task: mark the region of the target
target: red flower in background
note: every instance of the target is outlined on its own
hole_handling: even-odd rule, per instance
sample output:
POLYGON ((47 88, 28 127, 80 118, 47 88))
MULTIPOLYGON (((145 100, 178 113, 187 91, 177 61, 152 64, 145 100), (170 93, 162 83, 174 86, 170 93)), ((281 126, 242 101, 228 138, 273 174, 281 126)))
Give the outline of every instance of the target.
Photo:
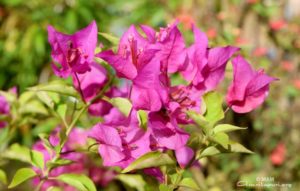
POLYGON ((279 143, 272 152, 270 156, 270 159, 273 165, 283 165, 281 164, 285 161, 286 149, 285 144, 283 143, 279 143))
POLYGON ((272 30, 277 31, 283 29, 286 25, 286 21, 282 19, 278 19, 280 20, 274 20, 269 22, 269 25, 272 30))

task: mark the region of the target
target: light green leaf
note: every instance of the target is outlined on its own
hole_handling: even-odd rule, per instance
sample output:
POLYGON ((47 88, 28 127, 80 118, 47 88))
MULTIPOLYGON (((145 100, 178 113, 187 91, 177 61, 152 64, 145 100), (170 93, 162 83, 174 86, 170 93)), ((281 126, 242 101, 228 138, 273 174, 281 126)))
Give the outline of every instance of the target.
POLYGON ((20 144, 15 143, 7 150, 3 153, 3 157, 11 159, 13 159, 28 163, 39 168, 43 168, 44 166, 44 161, 43 154, 39 152, 34 150, 30 150, 30 149, 24 146, 18 145, 20 144))
POLYGON ((221 151, 217 148, 215 146, 211 146, 206 148, 200 153, 201 154, 197 157, 198 159, 203 158, 209 156, 211 156, 216 155, 221 153, 221 151))
POLYGON ((254 153, 250 150, 246 148, 242 145, 239 143, 232 141, 229 142, 229 147, 228 151, 230 152, 234 152, 245 153, 252 154, 254 153))
POLYGON ((207 110, 206 108, 205 118, 210 122, 214 124, 216 122, 224 118, 224 114, 223 110, 222 105, 223 100, 221 94, 220 94, 217 92, 212 91, 207 93, 203 97, 206 104, 207 110))
POLYGON ((131 102, 128 99, 120 97, 116 97, 109 100, 109 101, 113 106, 117 107, 120 111, 121 112, 126 116, 128 116, 131 110, 132 106, 131 102))
POLYGON ((43 91, 57 93, 63 95, 69 96, 78 97, 78 93, 77 92, 73 87, 68 85, 61 81, 57 80, 47 84, 40 84, 40 85, 29 88, 28 89, 32 91, 43 91))
POLYGON ((142 110, 139 110, 137 116, 138 114, 139 126, 146 130, 147 128, 148 119, 148 115, 146 111, 142 110))
POLYGON ((51 169, 61 166, 69 165, 70 164, 74 162, 71 160, 65 159, 59 158, 61 159, 57 159, 54 163, 53 161, 48 161, 47 163, 47 167, 51 169))
POLYGON ((188 111, 186 112, 189 117, 203 130, 205 134, 209 134, 210 131, 212 127, 211 126, 209 122, 200 114, 194 111, 188 111))
POLYGON ((144 186, 145 188, 146 183, 142 177, 141 175, 135 174, 120 174, 116 176, 116 178, 125 184, 129 186, 138 190, 139 191, 143 191, 145 190, 144 186))
POLYGON ((62 191, 63 189, 59 187, 52 186, 46 189, 48 190, 45 191, 62 191))
POLYGON ((96 191, 96 188, 92 180, 88 177, 84 175, 80 174, 63 174, 53 178, 62 181, 72 186, 73 186, 81 191, 96 191))
POLYGON ((62 104, 58 105, 58 106, 56 110, 59 116, 63 119, 65 119, 66 114, 67 110, 67 105, 65 104, 62 104))
POLYGON ((50 108, 52 108, 53 109, 55 105, 55 103, 49 94, 49 92, 43 91, 40 91, 36 92, 37 97, 45 104, 50 108))
POLYGON ((18 160, 24 162, 31 163, 30 152, 30 150, 26 147, 20 145, 16 143, 12 145, 5 151, 4 152, 2 156, 6 158, 18 160))
POLYGON ((48 115, 48 111, 43 104, 39 101, 35 100, 32 100, 28 102, 20 107, 19 112, 25 114, 35 113, 37 114, 48 115))
POLYGON ((119 38, 111 34, 99 32, 98 34, 100 35, 109 41, 114 45, 118 45, 119 43, 119 38))
POLYGON ((33 169, 29 168, 22 168, 18 170, 14 176, 12 180, 12 181, 8 187, 9 188, 13 188, 27 180, 36 176, 37 176, 36 172, 33 169))
POLYGON ((31 150, 30 155, 31 159, 31 163, 35 166, 41 169, 45 168, 44 167, 44 157, 42 153, 34 150, 31 150))
POLYGON ((224 132, 228 132, 238 130, 242 130, 247 128, 245 128, 236 126, 228 124, 221 124, 217 125, 215 128, 214 126, 213 132, 215 133, 224 132))
POLYGON ((18 101, 20 105, 23 105, 27 103, 35 96, 34 92, 26 91, 27 92, 22 93, 19 97, 18 101))
POLYGON ((140 157, 133 162, 126 168, 122 171, 122 173, 126 173, 131 171, 134 170, 147 168, 154 167, 159 167, 159 166, 175 164, 175 162, 167 153, 163 153, 156 151, 154 152, 150 152, 140 157))
POLYGON ((174 190, 167 185, 165 184, 160 184, 159 187, 159 191, 172 191, 174 190))
POLYGON ((179 184, 179 186, 190 188, 194 190, 200 190, 199 186, 197 184, 194 180, 195 179, 189 178, 183 178, 179 184))
POLYGON ((2 184, 7 184, 7 177, 5 171, 4 172, 1 168, 0 171, 0 182, 4 183, 2 184))
POLYGON ((212 140, 219 144, 226 149, 228 149, 229 140, 229 136, 225 133, 224 132, 220 132, 218 133, 217 133, 212 136, 212 140))

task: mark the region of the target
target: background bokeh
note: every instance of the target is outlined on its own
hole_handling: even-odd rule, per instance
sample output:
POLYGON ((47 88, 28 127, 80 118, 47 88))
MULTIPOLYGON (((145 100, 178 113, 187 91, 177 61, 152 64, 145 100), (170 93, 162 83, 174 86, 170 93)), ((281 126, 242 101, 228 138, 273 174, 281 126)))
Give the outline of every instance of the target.
MULTIPOLYGON (((50 47, 47 42, 47 35, 46 28, 49 23, 65 33, 71 33, 87 25, 91 20, 96 19, 100 32, 107 32, 119 36, 132 24, 147 24, 156 28, 164 26, 178 18, 181 22, 181 28, 186 37, 188 42, 192 40, 190 31, 191 23, 196 23, 209 37, 211 46, 231 44, 242 48, 242 53, 252 64, 256 68, 264 68, 267 73, 280 79, 272 85, 269 97, 263 106, 249 114, 243 115, 238 115, 228 111, 226 120, 241 126, 248 126, 247 130, 231 134, 234 138, 256 153, 252 155, 235 154, 215 156, 203 161, 203 176, 199 178, 205 190, 227 190, 246 189, 237 187, 237 182, 241 180, 256 182, 257 177, 274 177, 274 182, 292 184, 292 189, 256 187, 255 190, 295 190, 300 189, 300 58, 300 0, 172 0, 128 0, 124 1, 108 0, 0 0, 0 88, 5 90, 16 85, 21 93, 28 87, 47 80, 52 73, 50 66, 50 47)), ((228 83, 231 77, 230 64, 228 64, 228 83)), ((226 83, 223 88, 225 93, 226 83)))

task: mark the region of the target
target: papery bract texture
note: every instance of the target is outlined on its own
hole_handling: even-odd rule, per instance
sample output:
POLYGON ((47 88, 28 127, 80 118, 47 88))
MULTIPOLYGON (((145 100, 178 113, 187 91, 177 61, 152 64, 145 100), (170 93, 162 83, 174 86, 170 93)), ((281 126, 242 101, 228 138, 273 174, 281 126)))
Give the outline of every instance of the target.
POLYGON ((90 70, 90 63, 92 63, 94 58, 94 53, 97 43, 97 26, 95 21, 92 21, 87 27, 71 35, 61 33, 55 30, 52 26, 48 26, 48 40, 51 46, 52 50, 51 54, 52 58, 55 63, 52 63, 52 67, 54 72, 57 76, 65 78, 69 76, 74 72, 79 73, 83 73, 90 70), (57 66, 56 64, 57 63, 61 66, 57 66))
POLYGON ((122 168, 126 168, 129 164, 139 157, 146 153, 151 151, 150 146, 149 135, 145 132, 139 127, 139 123, 137 119, 137 115, 136 111, 132 110, 128 118, 123 118, 121 113, 113 109, 115 116, 110 115, 105 123, 101 123, 94 126, 90 131, 89 136, 94 139, 99 143, 99 154, 103 157, 103 166, 118 166, 122 168), (116 119, 112 119, 113 116, 116 119))
POLYGON ((265 74, 263 70, 254 71, 248 63, 243 57, 239 56, 232 60, 233 66, 233 73, 234 71, 233 81, 228 90, 227 97, 226 96, 227 103, 235 112, 240 113, 245 113, 249 112, 253 110, 263 103, 268 94, 269 88, 269 84, 276 79, 265 74))

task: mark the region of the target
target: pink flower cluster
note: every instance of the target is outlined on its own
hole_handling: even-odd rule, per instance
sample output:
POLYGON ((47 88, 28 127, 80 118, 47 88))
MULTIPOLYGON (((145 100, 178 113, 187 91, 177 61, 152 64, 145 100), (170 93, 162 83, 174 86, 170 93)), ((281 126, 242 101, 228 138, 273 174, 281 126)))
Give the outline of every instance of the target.
MULTIPOLYGON (((8 103, 6 98, 4 96, 0 95, 0 116, 7 116, 10 112, 10 107, 9 103, 8 103)), ((2 128, 6 126, 7 124, 7 122, 3 121, 0 120, 0 128, 2 128)))
MULTIPOLYGON (((104 186, 110 182, 114 178, 115 174, 113 171, 107 170, 101 167, 97 167, 93 162, 93 161, 87 154, 77 151, 78 149, 82 149, 87 147, 87 140, 88 136, 86 132, 82 129, 74 128, 71 132, 67 142, 64 146, 61 153, 61 158, 63 159, 70 160, 71 163, 66 165, 54 168, 49 172, 48 177, 55 177, 66 173, 85 174, 88 176, 98 185, 104 186)), ((44 164, 53 160, 55 156, 55 152, 53 150, 49 150, 43 143, 42 141, 38 141, 33 145, 33 149, 42 153, 44 157, 44 164)), ((52 180, 48 179, 42 184, 41 190, 46 190, 51 187, 61 187, 68 191, 75 191, 75 188, 56 180, 52 180)), ((49 138, 50 144, 54 147, 59 145, 59 134, 60 128, 56 128, 51 134, 49 138)), ((33 168, 40 176, 33 179, 33 184, 38 185, 41 180, 39 179, 46 175, 38 168, 33 168)))
MULTIPOLYGON (((104 117, 104 122, 96 125, 90 130, 89 135, 99 143, 99 152, 102 157, 104 166, 119 166, 124 169, 134 160, 146 153, 158 150, 162 151, 173 150, 180 166, 184 168, 190 162, 194 155, 194 151, 186 145, 190 135, 179 125, 194 123, 185 115, 186 111, 191 110, 201 113, 201 99, 204 94, 215 89, 223 79, 227 62, 238 52, 239 48, 231 46, 209 48, 207 35, 193 25, 194 42, 191 46, 187 46, 182 35, 177 26, 178 22, 156 31, 148 26, 142 25, 140 33, 133 24, 121 37, 117 51, 105 50, 95 55, 95 50, 97 43, 97 27, 94 20, 90 25, 72 35, 67 35, 57 32, 50 26, 48 30, 50 43, 52 48, 52 58, 58 64, 52 64, 56 76, 65 77, 72 76, 75 88, 80 92, 84 101, 90 101, 100 92, 107 81, 107 71, 100 65, 94 62, 95 57, 101 58, 114 68, 117 76, 128 82, 126 87, 122 89, 114 87, 110 89, 104 94, 108 97, 124 97, 129 99, 133 106, 128 117, 122 114, 106 101, 99 99, 89 107, 90 114, 104 117), (140 127, 138 116, 139 109, 146 111, 148 118, 148 126, 146 130, 140 127), (175 73, 179 74, 187 81, 184 85, 172 85, 171 76, 175 73)), ((250 66, 241 56, 236 56, 233 60, 233 81, 228 90, 227 103, 235 112, 242 113, 249 112, 262 104, 268 94, 269 84, 276 79, 265 75, 263 70, 255 71, 250 66)), ((157 169, 146 169, 151 173, 160 177, 157 169)))

